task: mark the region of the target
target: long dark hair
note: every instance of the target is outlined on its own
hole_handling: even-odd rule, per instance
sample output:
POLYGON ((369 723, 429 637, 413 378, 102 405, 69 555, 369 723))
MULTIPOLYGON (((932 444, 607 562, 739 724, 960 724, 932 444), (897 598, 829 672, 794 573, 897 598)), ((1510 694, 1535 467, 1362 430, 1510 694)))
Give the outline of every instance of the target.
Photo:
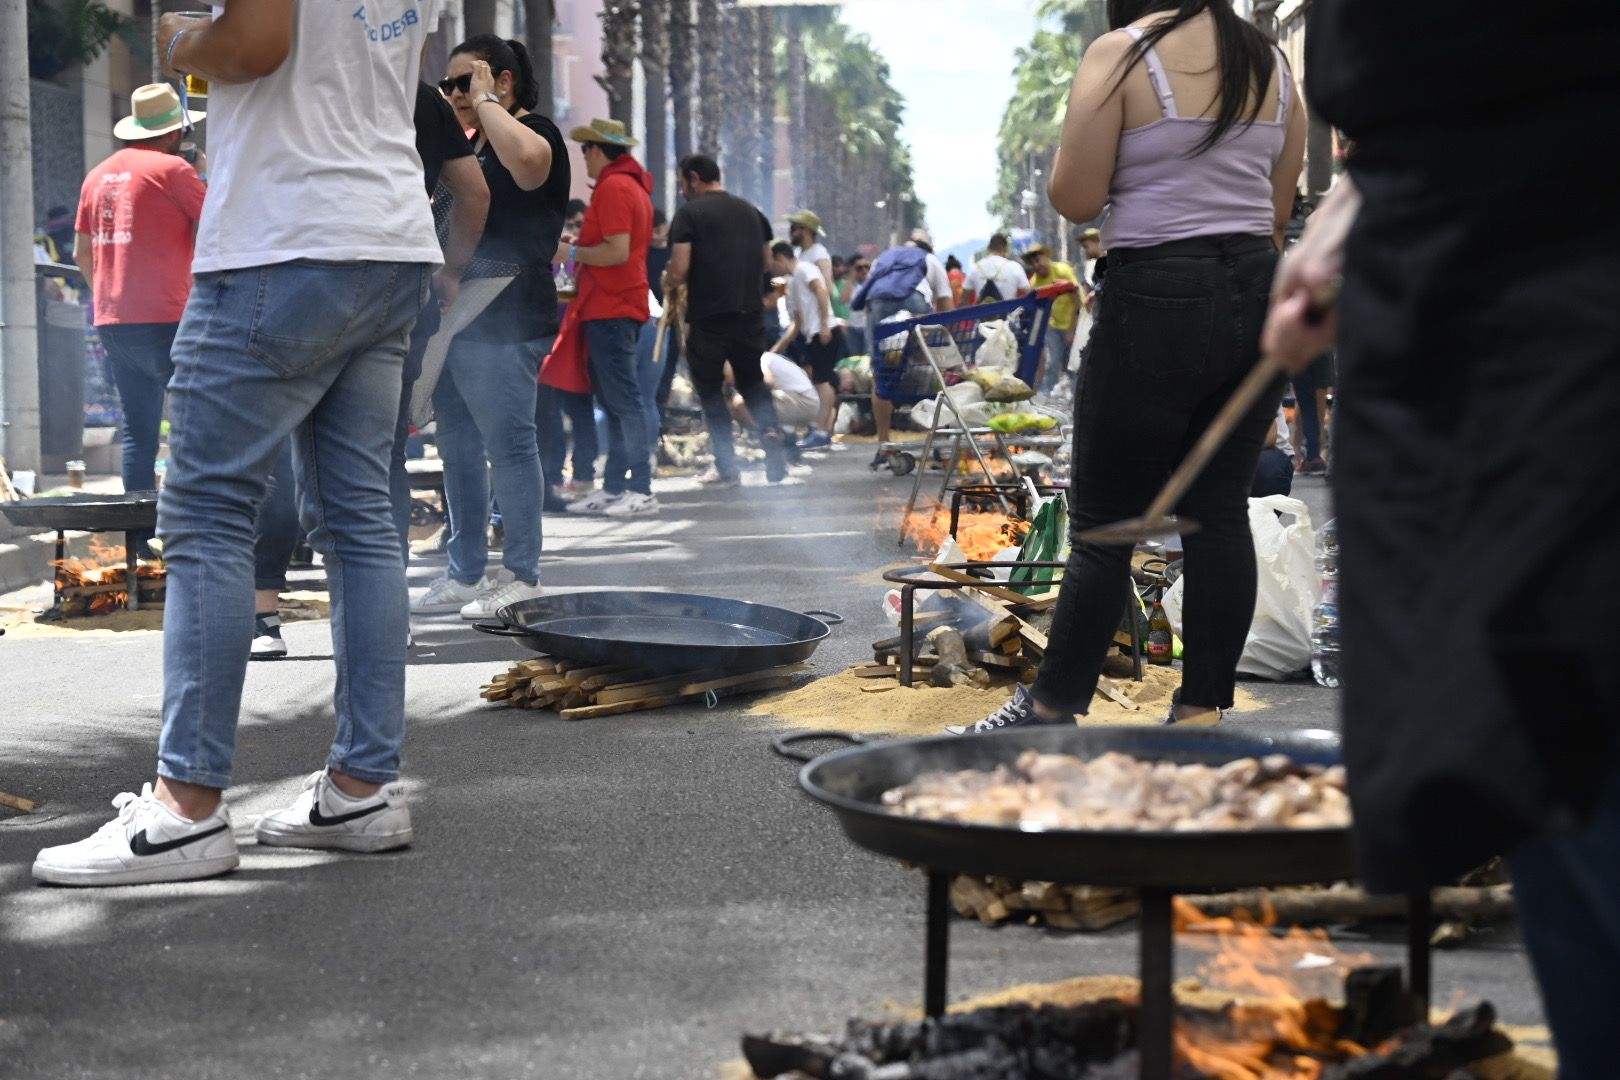
POLYGON ((1215 23, 1219 72, 1219 108, 1212 128, 1193 150, 1194 155, 1214 147, 1234 126, 1252 124, 1258 117, 1277 61, 1270 41, 1258 28, 1236 15, 1229 0, 1107 0, 1107 13, 1110 30, 1119 30, 1151 13, 1173 11, 1175 15, 1143 32, 1120 65, 1114 89, 1122 85, 1126 76, 1161 39, 1202 12, 1209 11, 1215 23), (1252 90, 1254 104, 1245 110, 1252 90))
POLYGON ((470 38, 455 47, 449 55, 472 54, 488 63, 495 77, 507 71, 513 72, 513 91, 516 104, 526 110, 533 110, 539 101, 539 89, 528 50, 521 41, 504 39, 492 34, 481 34, 470 38))

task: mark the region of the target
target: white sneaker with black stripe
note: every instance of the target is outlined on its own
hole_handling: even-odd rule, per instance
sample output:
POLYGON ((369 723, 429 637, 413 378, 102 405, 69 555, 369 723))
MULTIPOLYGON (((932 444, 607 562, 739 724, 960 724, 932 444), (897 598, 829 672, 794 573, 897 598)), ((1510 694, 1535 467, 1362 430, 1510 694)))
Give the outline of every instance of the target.
POLYGON ((211 816, 194 822, 179 816, 156 799, 148 782, 139 795, 124 791, 112 801, 119 815, 83 841, 40 850, 31 870, 35 879, 52 884, 82 886, 104 886, 181 881, 211 877, 233 869, 240 863, 229 814, 223 802, 211 816))
POLYGON ((281 635, 281 621, 278 613, 255 615, 255 633, 250 650, 250 659, 259 660, 285 658, 288 654, 288 647, 281 635))
POLYGON ((300 793, 288 808, 260 817, 254 832, 260 845, 325 849, 359 852, 377 852, 408 846, 414 838, 410 812, 405 800, 405 786, 397 782, 383 786, 375 795, 359 799, 351 798, 334 785, 325 769, 307 776, 300 793))

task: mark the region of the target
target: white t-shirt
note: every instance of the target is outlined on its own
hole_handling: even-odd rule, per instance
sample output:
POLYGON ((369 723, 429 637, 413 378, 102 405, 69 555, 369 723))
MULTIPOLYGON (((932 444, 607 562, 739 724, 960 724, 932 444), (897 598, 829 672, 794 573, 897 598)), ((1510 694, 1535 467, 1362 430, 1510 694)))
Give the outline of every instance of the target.
POLYGON ((820 282, 826 288, 820 269, 811 261, 799 261, 789 284, 788 297, 790 309, 798 326, 801 337, 807 340, 819 334, 823 327, 820 301, 813 289, 813 283, 820 282))
POLYGON ((1002 301, 1014 299, 1021 293, 1029 290, 1030 284, 1027 274, 1019 263, 998 255, 989 255, 974 264, 965 277, 964 290, 976 294, 982 292, 987 281, 994 281, 1002 301))
POLYGON ((194 271, 205 272, 277 264, 302 258, 440 264, 442 260, 416 149, 413 119, 421 49, 437 17, 440 0, 359 0, 354 4, 300 2, 296 5, 290 55, 273 74, 244 84, 214 83, 208 100, 210 184, 196 238, 194 271))
POLYGON ((953 294, 948 274, 943 264, 932 253, 925 253, 926 257, 925 263, 926 269, 925 276, 919 283, 916 291, 926 299, 931 308, 937 300, 952 298, 953 294))
POLYGON ((768 372, 774 384, 774 389, 815 399, 817 398, 817 391, 809 376, 801 366, 788 358, 773 352, 763 353, 761 360, 762 369, 768 372))

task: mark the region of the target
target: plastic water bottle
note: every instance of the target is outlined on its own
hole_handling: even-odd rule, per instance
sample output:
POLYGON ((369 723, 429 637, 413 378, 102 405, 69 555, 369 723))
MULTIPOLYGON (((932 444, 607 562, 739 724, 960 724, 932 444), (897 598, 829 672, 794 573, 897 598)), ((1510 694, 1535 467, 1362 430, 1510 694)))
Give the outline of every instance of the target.
POLYGON ((1319 534, 1316 567, 1321 579, 1321 597, 1314 610, 1311 639, 1312 643, 1312 669, 1316 682, 1323 687, 1339 688, 1341 684, 1339 653, 1339 604, 1338 599, 1339 553, 1335 520, 1328 523, 1319 534))

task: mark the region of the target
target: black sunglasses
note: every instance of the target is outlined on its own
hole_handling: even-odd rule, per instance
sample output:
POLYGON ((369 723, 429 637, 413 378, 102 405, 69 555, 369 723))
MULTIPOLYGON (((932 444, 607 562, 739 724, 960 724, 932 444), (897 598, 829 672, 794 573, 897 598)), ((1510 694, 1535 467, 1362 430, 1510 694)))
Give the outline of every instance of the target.
POLYGON ((464 94, 469 93, 472 75, 470 72, 454 77, 447 77, 439 81, 437 85, 443 95, 447 98, 452 96, 457 90, 464 94))

